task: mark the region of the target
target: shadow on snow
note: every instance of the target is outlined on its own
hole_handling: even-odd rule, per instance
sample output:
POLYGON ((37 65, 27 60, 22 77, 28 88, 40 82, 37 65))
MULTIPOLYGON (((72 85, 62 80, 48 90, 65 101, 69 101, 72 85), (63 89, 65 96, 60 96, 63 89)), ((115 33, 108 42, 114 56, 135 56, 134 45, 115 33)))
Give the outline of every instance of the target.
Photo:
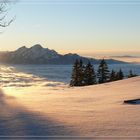
POLYGON ((20 106, 16 106, 16 107, 13 106, 8 103, 9 100, 13 100, 14 101, 13 97, 11 97, 4 95, 2 91, 0 91, 0 136, 72 136, 77 135, 76 131, 73 130, 70 126, 66 126, 60 122, 54 121, 50 119, 46 116, 41 114, 41 113, 36 112, 32 112, 20 106))

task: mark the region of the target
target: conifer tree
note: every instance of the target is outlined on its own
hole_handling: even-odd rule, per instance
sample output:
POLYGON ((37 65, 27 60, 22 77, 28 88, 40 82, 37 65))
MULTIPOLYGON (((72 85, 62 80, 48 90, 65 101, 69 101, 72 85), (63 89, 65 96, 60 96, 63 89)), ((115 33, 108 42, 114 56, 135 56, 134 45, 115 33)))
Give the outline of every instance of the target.
POLYGON ((96 76, 93 65, 92 66, 90 62, 86 65, 84 73, 84 81, 85 85, 91 85, 96 84, 96 76))
POLYGON ((78 82, 79 80, 78 86, 84 86, 84 73, 85 65, 84 67, 83 62, 81 58, 79 62, 78 73, 78 82))
POLYGON ((73 67, 71 81, 70 82, 70 86, 78 86, 78 68, 79 62, 76 58, 76 60, 73 67))
POLYGON ((120 69, 118 73, 118 74, 117 78, 118 76, 117 80, 121 80, 124 79, 124 75, 122 70, 120 69))
POLYGON ((108 66, 105 60, 103 60, 105 59, 101 60, 98 70, 98 75, 97 73, 98 79, 98 83, 104 83, 109 81, 110 79, 110 73, 108 67, 108 66))
POLYGON ((82 60, 78 61, 80 60, 76 60, 73 67, 72 75, 70 83, 70 86, 83 86, 84 84, 84 73, 82 72, 84 72, 83 68, 84 68, 82 60))
POLYGON ((128 78, 129 78, 133 77, 133 73, 131 69, 129 72, 128 78))
POLYGON ((129 72, 128 78, 136 77, 137 75, 135 73, 134 75, 131 69, 129 72))
POLYGON ((113 69, 110 75, 110 81, 116 81, 117 79, 117 75, 115 71, 113 69))

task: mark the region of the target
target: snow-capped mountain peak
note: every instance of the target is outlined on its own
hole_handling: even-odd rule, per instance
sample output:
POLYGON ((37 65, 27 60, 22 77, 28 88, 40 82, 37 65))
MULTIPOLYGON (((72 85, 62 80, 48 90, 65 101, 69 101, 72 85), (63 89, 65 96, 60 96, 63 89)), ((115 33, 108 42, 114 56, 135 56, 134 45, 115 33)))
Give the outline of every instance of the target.
MULTIPOLYGON (((33 46, 30 48, 26 48, 28 47, 24 46, 20 48, 15 51, 3 53, 0 53, 0 62, 4 63, 21 64, 62 64, 72 64, 74 63, 76 59, 82 59, 84 63, 88 63, 90 61, 95 64, 99 63, 100 60, 96 59, 94 59, 83 57, 77 54, 73 54, 69 53, 64 55, 62 55, 58 53, 54 50, 52 50, 48 48, 44 48, 39 44, 37 44, 33 46)), ((115 60, 110 60, 112 59, 106 61, 109 63, 114 63, 118 64, 119 63, 123 63, 123 62, 115 60)))
POLYGON ((30 61, 30 59, 34 60, 38 58, 41 59, 39 58, 46 59, 55 58, 59 57, 59 55, 56 51, 48 49, 49 48, 44 48, 39 44, 37 44, 31 47, 32 48, 27 48, 24 46, 18 49, 14 52, 13 53, 13 57, 19 56, 19 55, 26 58, 27 60, 27 57, 30 61))

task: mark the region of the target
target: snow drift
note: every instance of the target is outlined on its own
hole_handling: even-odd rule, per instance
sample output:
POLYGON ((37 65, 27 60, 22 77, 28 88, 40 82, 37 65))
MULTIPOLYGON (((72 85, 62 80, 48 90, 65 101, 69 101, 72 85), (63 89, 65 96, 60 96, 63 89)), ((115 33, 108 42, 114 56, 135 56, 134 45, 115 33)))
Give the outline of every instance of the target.
POLYGON ((22 135, 29 136, 33 135, 44 136, 140 136, 140 105, 136 105, 124 104, 124 100, 136 99, 140 98, 140 77, 138 77, 129 79, 100 85, 73 88, 67 87, 54 87, 49 89, 45 87, 37 87, 15 88, 3 88, 1 101, 0 110, 1 108, 0 119, 0 135, 16 135, 20 136, 22 135))

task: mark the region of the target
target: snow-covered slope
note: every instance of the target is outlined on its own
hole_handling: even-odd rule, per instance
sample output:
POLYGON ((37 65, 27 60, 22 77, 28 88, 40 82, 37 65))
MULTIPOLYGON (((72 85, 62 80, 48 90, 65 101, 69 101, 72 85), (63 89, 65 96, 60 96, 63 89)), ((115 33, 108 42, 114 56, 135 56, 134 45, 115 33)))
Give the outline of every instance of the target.
MULTIPOLYGON (((123 104, 123 101, 127 99, 133 99, 140 98, 140 76, 135 78, 99 85, 84 87, 71 88, 67 87, 56 87, 49 89, 45 87, 37 88, 33 87, 17 89, 10 89, 6 88, 3 90, 6 96, 2 96, 1 100, 4 100, 4 103, 0 105, 1 111, 0 115, 0 129, 5 129, 6 132, 11 132, 18 135, 22 134, 29 135, 51 135, 55 136, 57 135, 70 136, 74 135, 75 136, 140 136, 140 105, 133 105, 123 104), (5 125, 2 120, 5 116, 9 116, 6 119, 6 126, 1 128, 1 125, 5 125), (10 95, 12 98, 6 97, 10 95), (3 110, 5 106, 6 110, 3 110), (14 127, 11 125, 14 124, 14 127)), ((4 133, 4 131, 0 131, 0 134, 4 133)))

